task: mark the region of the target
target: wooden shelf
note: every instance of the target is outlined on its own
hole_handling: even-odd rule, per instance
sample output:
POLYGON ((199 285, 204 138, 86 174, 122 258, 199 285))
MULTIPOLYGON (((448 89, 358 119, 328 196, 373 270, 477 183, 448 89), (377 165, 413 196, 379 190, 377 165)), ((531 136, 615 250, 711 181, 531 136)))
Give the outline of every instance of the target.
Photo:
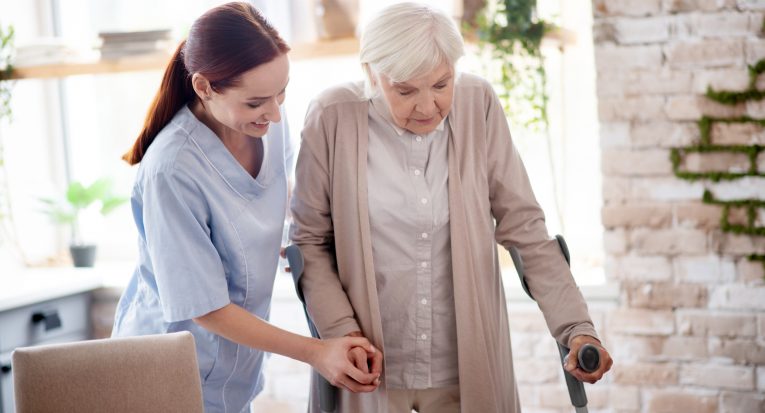
MULTIPOLYGON (((166 53, 156 53, 156 54, 132 56, 113 60, 102 60, 20 67, 15 67, 10 79, 55 78, 77 75, 117 73, 153 70, 164 70, 167 65, 171 55, 166 53)), ((299 60, 357 54, 359 46, 358 40, 354 38, 321 41, 312 43, 294 45, 289 55, 291 60, 299 60)))

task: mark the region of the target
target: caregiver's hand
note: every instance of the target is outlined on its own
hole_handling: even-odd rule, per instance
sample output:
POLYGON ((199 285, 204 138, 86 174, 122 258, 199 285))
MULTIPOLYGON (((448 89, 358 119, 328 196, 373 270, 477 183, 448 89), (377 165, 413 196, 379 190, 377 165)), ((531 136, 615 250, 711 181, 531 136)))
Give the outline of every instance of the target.
POLYGON ((309 363, 334 386, 346 389, 354 393, 374 391, 377 387, 374 381, 379 380, 379 375, 363 371, 355 366, 348 356, 350 349, 359 348, 365 351, 369 358, 379 351, 364 337, 344 337, 333 339, 317 340, 318 347, 316 351, 312 352, 312 357, 309 363))

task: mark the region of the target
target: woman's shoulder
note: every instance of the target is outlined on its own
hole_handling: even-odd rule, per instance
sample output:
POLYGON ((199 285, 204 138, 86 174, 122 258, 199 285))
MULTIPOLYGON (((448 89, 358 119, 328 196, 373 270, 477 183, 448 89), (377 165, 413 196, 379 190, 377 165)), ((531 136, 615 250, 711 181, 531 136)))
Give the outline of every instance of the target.
POLYGON ((459 72, 455 84, 455 88, 458 93, 475 92, 485 93, 493 90, 489 81, 482 77, 471 73, 459 72))
POLYGON ((155 173, 162 171, 166 172, 181 168, 188 162, 183 161, 189 156, 183 156, 188 152, 194 148, 190 148, 192 133, 197 126, 189 116, 190 112, 184 108, 179 110, 170 122, 159 132, 150 146, 140 164, 140 169, 144 171, 152 171, 155 173))
POLYGON ((341 84, 335 85, 328 88, 323 91, 313 99, 313 103, 323 108, 345 104, 366 104, 367 100, 364 94, 364 87, 363 82, 347 82, 341 84))

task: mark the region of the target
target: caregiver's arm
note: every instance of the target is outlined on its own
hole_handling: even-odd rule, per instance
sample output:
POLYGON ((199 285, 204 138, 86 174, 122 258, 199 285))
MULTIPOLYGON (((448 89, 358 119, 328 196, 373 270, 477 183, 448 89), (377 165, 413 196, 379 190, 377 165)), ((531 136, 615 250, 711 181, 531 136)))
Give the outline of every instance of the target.
POLYGON ((348 358, 348 351, 354 347, 363 348, 371 357, 376 350, 365 337, 349 337, 321 340, 295 334, 274 326, 234 304, 229 304, 221 308, 192 320, 209 331, 242 345, 268 352, 279 354, 308 363, 321 373, 333 385, 343 387, 354 392, 369 392, 377 389, 375 382, 379 375, 364 372, 355 367, 348 358))

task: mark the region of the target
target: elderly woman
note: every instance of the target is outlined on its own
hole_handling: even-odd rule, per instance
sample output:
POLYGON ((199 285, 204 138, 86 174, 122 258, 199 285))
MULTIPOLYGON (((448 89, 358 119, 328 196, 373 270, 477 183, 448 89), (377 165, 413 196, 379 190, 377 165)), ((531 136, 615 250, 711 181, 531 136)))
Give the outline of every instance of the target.
MULTIPOLYGON (((360 394, 339 390, 338 406, 340 412, 516 412, 520 410, 513 370, 508 319, 496 245, 518 247, 524 259, 530 290, 538 301, 553 337, 572 349, 572 356, 583 343, 593 343, 601 349, 601 369, 589 374, 578 368, 573 357, 566 366, 580 381, 595 382, 609 369, 612 361, 599 342, 584 301, 575 284, 557 242, 548 236, 543 213, 536 201, 519 154, 514 147, 503 110, 489 83, 479 77, 455 73, 455 63, 464 54, 461 34, 448 16, 429 7, 409 3, 388 7, 372 20, 362 34, 360 59, 367 76, 365 84, 348 84, 327 90, 310 105, 302 135, 292 207, 294 222, 292 238, 305 254, 305 272, 301 282, 308 310, 322 337, 365 336, 384 353, 383 381, 377 392, 360 394)), ((372 372, 382 368, 379 358, 369 361, 372 372)), ((360 353, 355 363, 366 367, 367 360, 360 353)))

